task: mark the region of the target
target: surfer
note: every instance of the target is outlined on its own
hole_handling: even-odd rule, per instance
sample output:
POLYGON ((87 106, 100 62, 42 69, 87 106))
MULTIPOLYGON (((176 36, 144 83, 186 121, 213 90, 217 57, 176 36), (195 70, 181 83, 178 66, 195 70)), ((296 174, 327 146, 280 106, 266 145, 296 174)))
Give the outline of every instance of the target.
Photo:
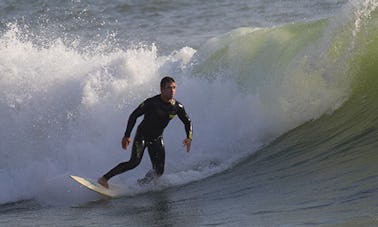
POLYGON ((165 150, 162 133, 172 118, 177 114, 179 118, 184 124, 186 133, 186 137, 183 142, 186 147, 186 151, 189 152, 190 150, 192 138, 192 124, 190 119, 181 103, 174 99, 174 96, 176 92, 176 84, 173 78, 166 76, 160 81, 160 94, 147 99, 143 102, 133 111, 129 117, 125 133, 121 143, 122 144, 122 148, 126 150, 131 142, 131 132, 135 124, 138 117, 144 115, 144 119, 139 125, 133 142, 131 156, 129 161, 120 163, 108 172, 98 179, 98 183, 108 189, 108 180, 116 175, 117 175, 134 168, 140 164, 145 148, 147 147, 153 169, 148 172, 144 179, 149 180, 156 176, 160 176, 164 173, 165 155, 165 150))

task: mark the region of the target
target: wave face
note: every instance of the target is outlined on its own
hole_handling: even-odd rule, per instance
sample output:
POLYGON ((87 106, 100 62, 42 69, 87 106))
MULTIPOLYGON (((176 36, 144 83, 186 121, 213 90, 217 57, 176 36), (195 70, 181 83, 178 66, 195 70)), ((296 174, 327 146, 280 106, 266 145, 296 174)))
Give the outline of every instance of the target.
MULTIPOLYGON (((231 170, 182 191, 187 194, 191 189, 197 193, 191 196, 210 204, 214 199, 216 204, 200 208, 216 213, 231 207, 239 212, 223 216, 223 220, 229 220, 227 224, 238 225, 250 224, 275 226, 280 225, 318 225, 357 226, 376 225, 377 221, 378 175, 378 168, 376 164, 378 160, 377 149, 378 124, 377 79, 378 66, 376 62, 378 54, 377 3, 366 1, 361 8, 351 7, 356 17, 349 22, 340 17, 335 20, 316 22, 299 29, 303 25, 292 25, 267 32, 275 34, 279 31, 286 30, 302 33, 293 43, 286 43, 264 51, 273 51, 272 59, 279 59, 275 64, 266 63, 266 59, 262 59, 259 63, 245 66, 255 69, 264 64, 271 64, 264 72, 271 71, 276 72, 279 67, 278 77, 284 78, 278 82, 274 73, 263 74, 269 78, 273 75, 278 91, 287 86, 288 78, 296 78, 290 81, 290 92, 279 95, 273 100, 274 106, 279 106, 277 99, 294 100, 291 104, 297 104, 307 111, 298 111, 309 120, 288 131, 231 170), (305 39, 302 34, 309 34, 315 32, 309 36, 318 49, 307 43, 300 51, 292 51, 296 47, 300 47, 305 39), (289 74, 282 75, 281 64, 289 74), (293 60, 295 64, 280 63, 293 60), (223 188, 216 187, 222 181, 223 188), (287 57, 294 52, 295 57, 287 57), (307 108, 312 108, 308 116, 307 108), (298 96, 285 96, 294 93, 298 96), (208 190, 198 192, 199 188, 208 190), (302 76, 309 79, 297 79, 302 76), (326 108, 318 110, 325 104, 326 108)), ((266 85, 259 79, 251 78, 251 84, 261 82, 255 88, 251 87, 242 75, 238 74, 249 92, 257 92, 266 85)), ((260 56, 251 55, 254 63, 260 56)), ((243 47, 242 51, 249 51, 250 47, 243 47)), ((234 45, 243 45, 243 39, 234 45)), ((217 54, 213 54, 213 59, 217 58, 217 54)), ((297 105, 291 105, 290 111, 297 105)), ((263 38, 263 43, 270 42, 263 38)), ((228 51, 226 46, 222 51, 228 51)), ((281 115, 282 111, 275 109, 281 115)), ((206 221, 220 221, 214 219, 206 221)))
MULTIPOLYGON (((262 193, 249 186, 259 181, 262 189, 271 185, 287 189, 280 193, 299 192, 293 182, 299 175, 304 182, 307 192, 315 189, 314 182, 320 187, 329 187, 331 195, 321 205, 348 201, 354 195, 358 198, 365 189, 368 196, 376 196, 376 168, 374 164, 376 160, 377 110, 377 66, 374 60, 378 55, 376 2, 367 1, 350 4, 334 18, 267 28, 239 28, 209 40, 196 50, 190 47, 185 47, 161 56, 156 46, 140 44, 118 49, 107 42, 93 42, 84 47, 75 44, 75 40, 69 45, 59 38, 48 41, 15 24, 10 24, 0 38, 0 138, 0 180, 4 183, 0 190, 0 204, 27 199, 34 199, 57 203, 76 202, 77 198, 67 191, 75 191, 77 186, 67 180, 69 174, 97 177, 121 161, 128 159, 129 153, 122 153, 119 145, 129 113, 145 98, 159 92, 158 85, 162 75, 169 74, 177 78, 179 100, 184 104, 194 123, 194 142, 191 154, 185 154, 180 142, 185 136, 181 122, 174 120, 165 133, 167 152, 167 170, 158 185, 143 190, 159 190, 200 180, 225 171, 206 183, 210 191, 219 182, 217 177, 233 186, 224 190, 243 190, 245 205, 251 198, 246 193, 262 193), (226 181, 228 174, 246 176, 226 181), (358 182, 363 183, 360 188, 351 186, 358 182), (331 187, 336 182, 341 188, 331 187), (347 194, 340 194, 344 188, 347 194)), ((130 186, 151 167, 146 156, 140 167, 113 180, 130 186)), ((126 195, 143 192, 127 186, 126 195)), ((318 199, 305 194, 296 200, 318 199)), ((270 212, 275 212, 272 207, 264 207, 270 212)))

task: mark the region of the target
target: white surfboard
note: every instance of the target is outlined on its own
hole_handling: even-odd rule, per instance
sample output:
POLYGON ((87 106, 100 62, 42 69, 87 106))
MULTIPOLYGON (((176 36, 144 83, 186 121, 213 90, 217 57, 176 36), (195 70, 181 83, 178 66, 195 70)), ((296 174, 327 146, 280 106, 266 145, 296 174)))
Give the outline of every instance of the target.
POLYGON ((104 195, 110 197, 118 197, 122 195, 120 188, 117 187, 117 186, 110 184, 109 183, 109 188, 106 188, 101 185, 95 180, 88 178, 84 178, 77 176, 71 175, 70 177, 77 182, 82 185, 89 189, 102 195, 104 195))

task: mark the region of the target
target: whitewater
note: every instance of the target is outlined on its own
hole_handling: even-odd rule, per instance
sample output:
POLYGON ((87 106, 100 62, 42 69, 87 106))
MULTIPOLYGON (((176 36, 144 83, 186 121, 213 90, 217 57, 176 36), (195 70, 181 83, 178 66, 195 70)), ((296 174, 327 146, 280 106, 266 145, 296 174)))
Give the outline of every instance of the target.
POLYGON ((377 157, 377 55, 377 2, 369 0, 352 1, 313 1, 300 4, 294 1, 257 1, 179 2, 161 1, 157 2, 81 1, 56 2, 52 1, 29 2, 15 1, 0 4, 2 15, 0 30, 0 181, 0 225, 9 226, 88 226, 118 225, 135 226, 261 226, 378 225, 378 210, 377 157), (146 98, 159 93, 159 81, 165 75, 171 75, 177 82, 177 99, 184 104, 194 126, 192 149, 188 154, 181 143, 185 136, 183 125, 176 117, 165 130, 166 168, 163 176, 148 186, 140 187, 136 183, 151 167, 147 154, 138 168, 114 178, 112 182, 122 186, 124 194, 121 198, 109 200, 81 187, 69 178, 71 174, 96 178, 120 162, 127 161, 131 152, 122 150, 120 143, 130 113, 146 98))

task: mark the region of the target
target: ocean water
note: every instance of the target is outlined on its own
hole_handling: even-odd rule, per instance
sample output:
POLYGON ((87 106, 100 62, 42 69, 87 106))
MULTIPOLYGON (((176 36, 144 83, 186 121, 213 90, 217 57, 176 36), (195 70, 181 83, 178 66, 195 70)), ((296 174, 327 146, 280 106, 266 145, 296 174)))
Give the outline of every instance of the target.
POLYGON ((0 161, 0 226, 291 226, 378 226, 378 101, 378 65, 378 0, 262 1, 258 0, 242 1, 82 1, 34 1, 10 0, 0 2, 0 161), (147 154, 138 168, 110 180, 122 187, 125 195, 115 199, 107 199, 78 185, 69 178, 71 174, 97 178, 121 161, 128 160, 130 151, 121 150, 120 144, 129 114, 144 98, 157 94, 161 77, 168 74, 177 80, 177 99, 183 103, 194 124, 192 151, 187 154, 181 142, 185 135, 182 123, 176 118, 170 124, 164 134, 167 152, 165 175, 142 188, 135 183, 151 168, 147 154))

